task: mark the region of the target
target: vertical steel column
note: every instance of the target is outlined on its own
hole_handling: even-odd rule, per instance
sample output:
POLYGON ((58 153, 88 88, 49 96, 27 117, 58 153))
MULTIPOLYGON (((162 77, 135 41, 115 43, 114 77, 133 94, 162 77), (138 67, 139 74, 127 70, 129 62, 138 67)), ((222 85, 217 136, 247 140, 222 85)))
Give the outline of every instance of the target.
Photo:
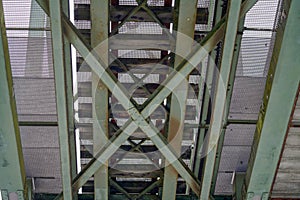
POLYGON ((64 48, 64 43, 62 31, 61 16, 61 0, 50 0, 49 3, 51 22, 52 41, 54 69, 55 79, 56 99, 58 120, 59 142, 60 146, 61 168, 62 174, 62 182, 64 194, 64 199, 73 199, 72 184, 72 176, 71 161, 70 148, 69 133, 67 97, 66 72, 65 61, 64 57, 65 53, 64 48))
POLYGON ((14 193, 18 191, 18 193, 23 193, 25 189, 25 173, 21 142, 20 134, 19 130, 16 106, 12 75, 6 31, 5 23, 4 18, 4 12, 3 7, 2 0, 0 0, 0 94, 0 149, 0 187, 2 191, 2 195, 3 199, 9 196, 9 193, 14 193))
MULTIPOLYGON (((95 156, 101 148, 106 144, 109 133, 108 132, 108 91, 106 87, 100 79, 100 78, 96 73, 92 72, 92 95, 93 129, 93 143, 94 141, 93 150, 95 156)), ((109 0, 91 0, 91 9, 90 13, 91 17, 91 46, 93 49, 104 62, 107 67, 108 65, 108 45, 109 23, 109 0)), ((108 199, 109 194, 108 167, 108 160, 102 166, 94 175, 94 192, 96 200, 103 200, 108 199)))
POLYGON ((274 48, 269 71, 263 100, 263 104, 261 108, 250 156, 246 177, 246 182, 247 194, 244 194, 244 198, 248 200, 257 199, 261 199, 265 200, 269 199, 271 187, 273 182, 283 145, 293 107, 295 97, 296 97, 300 79, 299 37, 300 33, 299 21, 300 17, 300 0, 285 0, 283 3, 283 10, 281 15, 274 48))
MULTIPOLYGON (((181 0, 179 3, 179 11, 177 32, 176 41, 175 59, 174 64, 176 70, 177 66, 184 60, 183 55, 188 55, 192 48, 194 40, 194 31, 197 13, 197 0, 181 0), (191 39, 189 41, 185 38, 189 37, 191 39)), ((168 141, 173 148, 176 152, 178 156, 180 156, 185 117, 186 109, 186 104, 188 89, 188 80, 186 80, 181 82, 179 86, 173 91, 171 98, 171 104, 169 120, 168 137, 168 141)), ((178 173, 170 163, 167 160, 164 175, 163 188, 162 199, 176 199, 176 193, 178 173)))
POLYGON ((223 120, 224 112, 226 104, 226 97, 229 79, 232 63, 233 54, 235 45, 236 36, 237 32, 241 6, 241 0, 237 0, 235 1, 231 0, 229 3, 229 9, 226 28, 222 58, 220 70, 218 76, 215 95, 214 99, 211 120, 211 124, 208 133, 207 156, 206 156, 204 172, 203 179, 203 183, 200 198, 204 200, 209 198, 214 167, 217 147, 220 134, 223 127, 223 120))

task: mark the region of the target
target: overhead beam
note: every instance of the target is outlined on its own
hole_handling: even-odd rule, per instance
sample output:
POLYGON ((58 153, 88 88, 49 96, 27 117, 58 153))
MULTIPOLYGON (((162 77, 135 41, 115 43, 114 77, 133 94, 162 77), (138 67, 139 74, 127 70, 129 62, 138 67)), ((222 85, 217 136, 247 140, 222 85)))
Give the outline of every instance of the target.
MULTIPOLYGON (((181 0, 179 3, 179 8, 178 23, 176 35, 176 41, 174 66, 178 67, 185 57, 187 57, 193 46, 194 38, 194 32, 196 19, 197 7, 197 0, 181 0), (186 40, 188 36, 190 40, 186 40)), ((168 141, 170 145, 172 145, 178 157, 180 156, 181 150, 184 125, 186 110, 186 102, 188 95, 188 80, 184 79, 172 93, 171 100, 171 104, 169 117, 168 130, 168 141)), ((178 173, 174 167, 166 160, 164 174, 162 199, 167 199, 171 200, 176 198, 176 194, 178 173)), ((176 67, 175 70, 179 70, 176 67)))
POLYGON ((51 23, 52 42, 54 70, 55 80, 56 102, 57 106, 58 126, 60 152, 61 166, 62 177, 63 195, 64 199, 73 199, 72 180, 71 157, 70 152, 69 129, 67 98, 65 70, 66 69, 64 57, 65 53, 64 48, 64 43, 62 31, 61 14, 62 13, 61 6, 61 0, 50 0, 49 4, 51 23))
POLYGON ((2 195, 3 199, 9 196, 9 193, 15 193, 18 191, 22 193, 25 191, 25 186, 26 184, 24 163, 19 129, 18 122, 17 113, 13 83, 12 73, 9 54, 9 50, 7 38, 5 25, 3 5, 2 0, 0 0, 0 69, 0 119, 0 174, 0 188, 2 191, 2 195))
POLYGON ((244 194, 244 198, 248 200, 257 199, 268 199, 270 196, 270 192, 279 160, 292 111, 294 100, 297 94, 300 79, 299 75, 300 73, 299 41, 300 29, 299 24, 300 12, 300 1, 296 0, 287 0, 283 2, 283 10, 278 26, 274 48, 264 94, 263 103, 260 112, 250 156, 246 177, 246 188, 247 194, 244 194))
MULTIPOLYGON (((55 198, 55 194, 35 194, 35 198, 33 199, 46 200, 52 200, 55 198)), ((123 200, 128 199, 126 195, 122 194, 113 194, 111 195, 110 196, 110 200, 123 200)), ((197 198, 193 195, 176 195, 176 199, 179 200, 194 200, 197 198)), ((81 194, 77 196, 79 200, 94 200, 94 195, 92 194, 81 194)), ((145 194, 143 196, 138 199, 141 200, 152 200, 157 199, 157 195, 145 194)))
MULTIPOLYGON (((106 87, 100 79, 100 77, 96 73, 92 72, 92 102, 93 124, 93 151, 95 156, 98 151, 104 146, 107 141, 109 136, 108 121, 108 115, 109 117, 108 108, 108 91, 106 87)), ((93 49, 104 62, 107 67, 108 65, 108 56, 107 52, 109 52, 108 47, 109 23, 109 0, 104 0, 100 1, 96 0, 91 0, 91 7, 90 11, 91 19, 91 46, 93 49), (101 12, 98 10, 101 9, 101 12)), ((96 200, 107 200, 109 197, 109 189, 108 166, 108 160, 99 169, 94 175, 94 194, 96 200)))
MULTIPOLYGON (((110 20, 113 22, 118 22, 122 21, 127 17, 128 13, 132 12, 136 7, 134 6, 111 6, 109 14, 110 14, 110 20)), ((157 17, 161 22, 165 24, 169 23, 173 23, 173 18, 174 8, 166 6, 162 7, 163 6, 158 6, 154 7, 150 6, 149 8, 155 13, 157 17)), ((86 4, 79 4, 81 5, 76 5, 75 10, 75 19, 78 20, 90 20, 89 9, 90 11, 90 5, 86 4)), ((149 16, 145 10, 141 9, 135 13, 128 19, 129 21, 142 22, 152 22, 155 20, 150 16, 149 16)), ((206 8, 198 8, 197 11, 196 18, 196 22, 199 24, 206 24, 208 20, 208 9, 206 8)))
POLYGON ((201 196, 199 197, 202 199, 208 199, 210 195, 211 184, 212 180, 218 143, 219 137, 223 127, 223 118, 226 105, 226 99, 229 80, 232 63, 233 55, 234 51, 240 13, 241 6, 242 0, 232 0, 228 2, 228 17, 226 25, 226 29, 223 48, 223 52, 222 57, 220 70, 217 74, 218 77, 212 107, 211 124, 208 131, 207 138, 208 136, 206 155, 204 167, 204 172, 202 182, 201 196))

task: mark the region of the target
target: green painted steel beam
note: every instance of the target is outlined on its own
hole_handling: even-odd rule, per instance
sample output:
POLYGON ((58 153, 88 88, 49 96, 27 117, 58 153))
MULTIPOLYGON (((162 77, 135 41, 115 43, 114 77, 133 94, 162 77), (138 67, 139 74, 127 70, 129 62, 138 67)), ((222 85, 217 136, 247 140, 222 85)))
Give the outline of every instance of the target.
MULTIPOLYGON (((125 198, 132 199, 132 196, 120 185, 115 181, 114 180, 110 178, 109 181, 111 186, 112 186, 118 190, 118 191, 122 193, 127 197, 125 198)), ((107 198, 109 198, 108 196, 107 198)))
MULTIPOLYGON (((105 71, 104 64, 95 54, 91 53, 91 49, 86 44, 77 30, 71 22, 64 17, 63 18, 64 29, 66 35, 70 41, 86 59, 87 62, 99 76, 101 76, 103 81, 110 90, 114 91, 115 95, 125 109, 127 109, 131 115, 131 119, 123 126, 123 134, 121 129, 116 136, 111 138, 110 143, 107 143, 99 152, 96 157, 102 163, 106 161, 118 148, 135 130, 139 126, 151 139, 177 171, 187 182, 189 184, 196 194, 199 194, 199 184, 197 180, 181 160, 178 160, 172 148, 168 147, 165 138, 159 134, 159 131, 154 127, 145 120, 153 111, 177 86, 194 68, 220 40, 223 34, 225 18, 221 21, 207 37, 202 41, 202 47, 193 49, 194 50, 188 58, 189 63, 182 63, 179 72, 175 72, 170 75, 165 82, 165 87, 154 93, 152 98, 144 105, 147 105, 141 113, 137 110, 131 101, 127 96, 126 92, 122 86, 114 80, 114 77, 110 71, 110 70, 105 71)), ((73 182, 73 188, 77 189, 83 185, 98 169, 101 164, 96 162, 96 158, 92 160, 84 170, 77 176, 73 182)), ((48 1, 38 0, 38 1, 43 8, 48 14, 48 1)), ((60 194, 57 199, 61 198, 60 194)))
POLYGON ((137 195, 133 198, 135 199, 139 199, 144 196, 147 192, 149 192, 155 188, 160 186, 162 182, 162 179, 160 179, 156 181, 151 184, 142 191, 137 195))
POLYGON ((34 191, 33 186, 33 182, 31 181, 34 181, 30 178, 28 178, 26 179, 27 193, 27 197, 28 199, 26 200, 32 200, 34 195, 33 193, 34 191))
MULTIPOLYGON (((194 40, 194 32, 196 19, 197 9, 197 0, 181 0, 179 3, 178 25, 177 26, 176 41, 174 67, 178 66, 189 53, 192 48, 194 40), (186 39, 190 37, 190 40, 186 39)), ((186 104, 188 88, 189 84, 187 78, 178 85, 172 93, 171 99, 169 119, 168 127, 168 142, 174 149, 179 158, 181 151, 184 125, 186 109, 186 104)), ((163 186, 162 199, 169 199, 171 200, 176 198, 176 194, 178 173, 170 163, 166 160, 164 173, 163 186)))
MULTIPOLYGON (((201 90, 199 93, 198 99, 200 99, 202 94, 203 96, 203 100, 202 104, 200 120, 199 125, 202 126, 208 124, 208 114, 210 101, 212 100, 213 83, 214 73, 216 68, 216 64, 215 62, 217 54, 216 49, 209 54, 209 56, 207 69, 206 71, 205 84, 203 87, 201 81, 199 83, 199 89, 201 90)), ((202 148, 205 134, 207 130, 202 128, 198 132, 198 136, 197 140, 196 147, 195 161, 194 170, 193 170, 196 176, 199 178, 201 161, 203 157, 203 150, 202 148)), ((222 13, 223 7, 221 2, 220 0, 216 2, 215 15, 215 23, 220 21, 222 17, 222 13)), ((204 74, 204 69, 202 69, 202 70, 204 74)))
MULTIPOLYGON (((64 35, 63 37, 64 53, 65 75, 66 89, 67 109, 69 140, 70 155, 71 173, 71 177, 72 179, 76 176, 77 172, 77 163, 76 148, 75 133, 74 112, 73 90, 72 63, 72 59, 77 59, 71 57, 71 45, 70 43, 64 35)), ((62 0, 62 10, 65 15, 70 19, 69 0, 62 0)), ((73 191, 73 198, 76 200, 77 198, 77 191, 73 191)))
MULTIPOLYGON (((108 125, 108 119, 109 115, 108 110, 108 91, 106 87, 100 79, 96 73, 92 72, 92 95, 93 129, 93 149, 94 155, 104 146, 108 139, 109 132, 108 125)), ((91 7, 90 11, 91 19, 91 46, 93 49, 104 62, 107 67, 108 65, 108 53, 109 19, 109 0, 104 0, 100 1, 96 0, 91 0, 91 7), (98 11, 101 9, 101 12, 98 11)), ((108 166, 108 160, 94 175, 94 194, 96 200, 107 200, 109 196, 109 189, 108 166)))
POLYGON ((246 184, 247 194, 244 194, 244 198, 248 200, 255 199, 269 199, 271 188, 277 168, 289 123, 290 116, 292 112, 293 105, 299 85, 300 75, 299 39, 300 31, 299 23, 300 15, 300 1, 296 0, 285 0, 283 3, 283 13, 280 19, 277 31, 275 43, 269 71, 266 83, 263 101, 260 112, 256 129, 247 171, 246 176, 246 184))
POLYGON ((235 172, 234 175, 233 191, 233 195, 236 200, 243 200, 242 193, 245 177, 246 172, 235 172))
POLYGON ((72 182, 71 156, 70 153, 69 128, 67 98, 65 70, 64 49, 64 43, 62 31, 61 14, 61 0, 50 0, 49 4, 51 23, 52 42, 53 56, 54 70, 55 80, 56 102, 57 106, 58 126, 60 153, 61 164, 63 193, 64 199, 73 199, 72 182))
POLYGON ((13 82, 11 66, 10 61, 8 44, 5 25, 3 5, 2 0, 0 0, 0 67, 0 93, 1 91, 0 100, 0 168, 0 189, 3 190, 2 196, 5 200, 5 194, 13 193, 19 191, 25 191, 25 186, 26 184, 24 163, 21 142, 20 134, 19 130, 15 97, 13 86, 13 82))
POLYGON ((226 25, 226 29, 224 41, 223 51, 220 70, 219 70, 215 92, 212 106, 211 125, 209 128, 207 138, 208 136, 207 146, 204 171, 202 182, 202 186, 200 199, 208 199, 210 195, 210 192, 213 174, 215 164, 215 160, 219 137, 222 130, 224 121, 223 118, 226 105, 226 99, 228 86, 233 58, 234 51, 240 13, 241 6, 242 0, 229 1, 228 17, 226 25))
MULTIPOLYGON (((149 126, 145 119, 153 112, 153 105, 148 105, 142 112, 140 115, 139 112, 134 106, 127 96, 124 88, 120 84, 113 80, 113 76, 107 73, 102 66, 106 66, 104 64, 100 64, 96 54, 91 54, 89 48, 86 47, 87 45, 83 43, 81 39, 78 38, 78 34, 76 29, 68 20, 64 19, 66 34, 70 40, 73 44, 86 59, 87 63, 94 69, 96 73, 102 77, 102 81, 105 82, 108 88, 113 91, 116 97, 129 112, 132 118, 135 122, 133 123, 124 130, 125 134, 120 134, 127 139, 129 135, 125 135, 129 129, 131 134, 137 127, 133 124, 137 124, 152 140, 156 145, 162 152, 166 158, 170 161, 183 178, 184 177, 191 187, 196 193, 199 192, 199 185, 198 180, 194 178, 192 173, 188 172, 190 171, 185 165, 182 161, 177 160, 177 156, 167 147, 168 142, 164 140, 166 139, 160 134, 156 134, 160 132, 154 127, 149 127, 149 126)), ((176 79, 169 81, 167 86, 171 91, 165 88, 163 92, 159 96, 161 99, 159 105, 163 100, 176 86, 177 81, 181 81, 193 70, 193 66, 189 64, 183 72, 187 75, 183 76, 179 73, 173 73, 174 78, 176 79)), ((197 54, 194 54, 190 62, 196 65, 199 59, 203 58, 206 54, 206 49, 213 48, 210 46, 215 46, 215 43, 208 43, 205 47, 200 50, 197 54)), ((75 189, 82 185, 90 176, 94 174, 95 167, 94 169, 89 171, 89 176, 83 176, 81 179, 73 181, 76 186, 75 189)), ((217 42, 217 40, 213 37, 221 37, 223 30, 222 28, 216 30, 217 34, 212 37, 212 41, 217 42)), ((105 150, 110 156, 117 148, 114 143, 111 148, 115 150, 110 152, 110 148, 105 148, 105 150)), ((110 157, 104 154, 100 154, 106 160, 100 160, 100 162, 105 161, 110 157)), ((121 139, 117 142, 123 142, 121 139)), ((116 143, 120 146, 122 144, 116 143)))
MULTIPOLYGON (((55 198, 56 194, 35 194, 35 199, 42 200, 52 200, 55 198)), ((176 195, 176 200, 198 200, 198 198, 196 196, 192 195, 176 195)), ((109 199, 112 200, 127 200, 128 198, 123 194, 113 194, 109 196, 109 199)), ((94 200, 94 195, 92 194, 79 194, 78 197, 79 200, 94 200)), ((146 194, 139 198, 139 200, 151 200, 158 199, 158 196, 154 195, 146 194)), ((230 197, 226 197, 226 200, 231 200, 231 198, 230 197)), ((215 200, 224 200, 223 198, 219 198, 215 200)))
MULTIPOLYGON (((241 18, 239 22, 238 29, 238 33, 236 37, 235 45, 235 49, 233 53, 232 64, 228 82, 226 99, 225 106, 224 115, 223 117, 224 123, 227 127, 230 107, 233 90, 235 79, 236 72, 238 64, 240 50, 242 38, 242 34, 244 26, 245 18, 241 18)), ((212 182, 211 187, 211 194, 213 194, 215 190, 218 172, 221 159, 221 153, 223 148, 223 144, 225 136, 226 127, 223 127, 221 130, 220 138, 219 138, 216 156, 216 159, 213 174, 212 182)))

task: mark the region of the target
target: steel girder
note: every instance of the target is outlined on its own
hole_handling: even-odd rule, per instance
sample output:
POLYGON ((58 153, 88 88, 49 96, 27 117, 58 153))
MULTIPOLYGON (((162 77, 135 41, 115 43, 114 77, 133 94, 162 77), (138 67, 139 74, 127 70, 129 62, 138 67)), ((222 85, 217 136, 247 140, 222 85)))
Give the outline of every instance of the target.
POLYGON ((52 46, 53 50, 53 57, 55 80, 55 84, 56 98, 58 121, 58 126, 60 153, 61 162, 62 180, 62 184, 64 192, 64 199, 73 199, 72 180, 71 158, 70 151, 69 131, 67 97, 65 71, 64 48, 64 43, 62 31, 61 17, 62 13, 61 6, 61 0, 54 0, 49 2, 50 15, 51 19, 52 46))
MULTIPOLYGON (((108 139, 109 132, 108 125, 108 115, 109 117, 108 108, 108 91, 105 85, 100 80, 99 76, 92 71, 92 96, 93 128, 93 151, 95 155, 100 149, 104 146, 108 139)), ((103 52, 108 52, 109 17, 109 1, 107 0, 97 1, 99 0, 91 0, 91 7, 91 46, 97 55, 102 58, 106 65, 108 65, 108 54, 103 52), (99 12, 99 8, 101 8, 101 12, 99 12)), ((109 195, 108 170, 108 161, 94 174, 94 190, 96 200, 107 200, 109 195)))
MULTIPOLYGON (((70 156, 71 171, 72 179, 76 176, 77 172, 77 164, 76 149, 75 134, 74 113, 74 103, 73 98, 74 94, 73 89, 73 80, 72 73, 73 75, 72 67, 71 46, 70 42, 69 42, 65 36, 63 36, 64 48, 64 55, 65 73, 66 91, 67 107, 68 127, 70 156)), ((63 0, 61 1, 62 7, 62 12, 70 19, 69 0, 63 0)), ((76 199, 77 194, 73 194, 73 198, 76 199)))
MULTIPOLYGON (((217 54, 216 50, 215 50, 210 53, 210 59, 208 59, 208 63, 205 80, 205 84, 204 86, 200 86, 198 87, 202 90, 199 94, 199 100, 202 94, 203 96, 203 101, 201 107, 201 112, 200 117, 199 124, 201 128, 199 128, 197 140, 196 147, 195 161, 194 170, 193 170, 196 176, 199 177, 201 161, 203 156, 202 153, 204 149, 202 148, 205 134, 210 126, 204 127, 201 126, 208 124, 209 105, 212 97, 214 72, 215 72, 216 66, 216 62, 215 64, 217 54)), ((215 9, 215 13, 214 24, 215 24, 221 20, 222 16, 221 17, 223 8, 222 1, 216 1, 215 9)))
POLYGON ((296 0, 285 0, 283 3, 283 14, 280 20, 278 28, 272 57, 264 94, 263 103, 260 112, 253 143, 245 180, 245 185, 246 193, 243 194, 245 199, 249 200, 256 199, 269 199, 272 185, 278 164, 289 122, 290 116, 292 112, 294 101, 298 90, 300 78, 300 73, 299 41, 300 29, 299 24, 300 12, 300 1, 296 0))
MULTIPOLYGON (((132 117, 138 124, 148 135, 153 141, 162 151, 180 174, 184 177, 194 190, 197 193, 195 186, 199 184, 197 180, 193 176, 189 169, 186 168, 182 161, 177 160, 177 158, 167 146, 167 143, 164 138, 156 133, 154 127, 149 127, 143 118, 129 100, 121 86, 112 79, 101 67, 101 66, 95 57, 98 57, 92 54, 86 61, 92 66, 97 73, 101 75, 103 82, 106 82, 108 88, 113 87, 117 92, 118 98, 125 108, 130 112, 132 117), (115 87, 117 85, 120 87, 115 87)), ((112 154, 129 136, 137 127, 136 123, 132 123, 132 118, 122 127, 126 127, 123 134, 116 134, 120 137, 112 137, 110 141, 113 141, 112 145, 108 144, 99 153, 100 157, 96 156, 102 162, 107 160, 112 154)), ((179 70, 184 74, 174 73, 167 79, 170 79, 174 76, 175 78, 171 80, 167 80, 167 88, 162 89, 156 97, 151 101, 155 103, 163 101, 164 98, 170 94, 169 89, 173 90, 177 86, 176 83, 183 80, 192 70, 193 66, 185 64, 186 67, 179 70)), ((63 24, 65 22, 66 34, 75 47, 79 50, 84 57, 90 55, 90 51, 78 36, 80 34, 76 32, 76 28, 67 20, 63 17, 63 24)), ((203 58, 206 54, 206 49, 212 49, 218 41, 222 34, 223 29, 219 27, 215 29, 215 34, 210 39, 215 42, 212 44, 208 42, 195 54, 191 57, 190 63, 198 64, 199 58, 203 58)), ((74 181, 74 186, 76 189, 82 186, 91 175, 97 170, 101 163, 96 163, 96 158, 91 162, 91 166, 82 171, 74 181)), ((148 105, 142 112, 145 118, 152 112, 153 107, 148 105)), ((39 2, 44 3, 44 8, 47 8, 47 2, 39 2)), ((199 192, 199 185, 198 190, 199 192)))
MULTIPOLYGON (((197 9, 197 0, 181 0, 179 3, 179 7, 178 24, 176 37, 176 45, 174 65, 176 68, 183 61, 184 55, 188 55, 192 48, 194 40, 194 33, 196 17, 197 9), (185 39, 188 37, 192 39, 189 40, 185 39)), ((172 145, 178 156, 179 156, 181 152, 182 140, 184 125, 186 109, 186 103, 188 91, 188 80, 184 79, 172 93, 171 100, 171 105, 169 117, 168 140, 169 144, 172 145)), ((169 199, 171 200, 176 198, 177 181, 178 175, 177 171, 174 169, 170 163, 166 161, 165 165, 163 188, 162 199, 169 199)))
MULTIPOLYGON (((177 86, 194 68, 207 54, 216 45, 223 35, 225 18, 218 24, 202 43, 204 47, 194 49, 189 58, 189 63, 181 63, 179 68, 179 73, 172 73, 165 82, 166 87, 162 88, 153 94, 151 98, 144 105, 145 108, 141 112, 136 108, 134 104, 127 95, 122 85, 118 84, 114 78, 110 70, 106 69, 105 65, 96 54, 91 53, 91 48, 87 45, 85 43, 76 29, 64 15, 61 19, 65 29, 65 34, 69 40, 78 50, 82 55, 82 56, 87 58, 86 61, 101 78, 101 79, 110 90, 114 89, 117 98, 128 111, 131 115, 131 119, 127 122, 117 134, 111 138, 99 152, 96 157, 88 165, 73 181, 73 189, 76 190, 82 186, 99 168, 102 164, 97 162, 97 160, 104 163, 134 131, 139 126, 152 140, 155 145, 161 150, 163 154, 184 179, 185 178, 195 193, 199 195, 199 184, 197 180, 190 171, 180 159, 178 161, 174 151, 171 147, 167 147, 167 141, 159 134, 158 130, 145 120, 156 107, 152 105, 159 105, 177 86)), ((41 0, 37 0, 47 13, 49 12, 47 1, 41 0)), ((244 1, 242 8, 241 16, 245 15, 249 1, 244 1)))
POLYGON ((0 187, 2 195, 2 199, 6 200, 10 197, 15 196, 21 200, 26 197, 26 184, 24 163, 22 151, 21 141, 18 123, 17 113, 14 90, 13 89, 13 83, 12 72, 10 62, 9 52, 4 17, 4 13, 2 0, 0 0, 0 70, 0 93, 1 91, 0 100, 0 157, 0 187))
MULTIPOLYGON (((212 178, 211 191, 209 191, 213 194, 214 193, 217 180, 218 172, 221 159, 221 152, 223 148, 223 144, 225 136, 226 127, 231 122, 228 119, 229 112, 233 90, 235 78, 238 62, 240 50, 242 38, 242 34, 244 26, 245 18, 241 18, 238 27, 238 32, 236 38, 235 45, 235 49, 233 54, 231 71, 230 72, 227 90, 226 101, 225 105, 226 104, 223 117, 224 119, 224 126, 221 131, 216 152, 216 159, 214 167, 213 177, 212 178)), ((247 122, 251 122, 249 121, 247 120, 247 122)))
POLYGON ((216 87, 215 95, 213 105, 211 120, 211 125, 208 131, 208 135, 207 154, 205 161, 205 165, 200 199, 208 199, 210 195, 210 188, 212 180, 216 154, 217 150, 218 142, 221 131, 223 127, 223 118, 226 105, 226 99, 227 91, 232 63, 233 56, 238 25, 242 0, 233 1, 231 0, 229 3, 228 20, 227 20, 222 59, 216 87))

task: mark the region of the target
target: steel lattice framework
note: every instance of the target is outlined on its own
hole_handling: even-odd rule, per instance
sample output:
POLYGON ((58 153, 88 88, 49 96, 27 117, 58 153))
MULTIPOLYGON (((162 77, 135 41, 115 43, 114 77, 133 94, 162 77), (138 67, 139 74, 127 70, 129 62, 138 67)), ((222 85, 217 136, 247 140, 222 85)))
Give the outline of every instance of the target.
MULTIPOLYGON (((291 117, 295 111, 299 92, 300 71, 298 54, 300 29, 298 25, 300 0, 283 0, 283 13, 280 19, 263 98, 258 120, 231 120, 229 116, 230 108, 245 22, 245 16, 258 0, 247 0, 211 1, 208 9, 197 8, 197 0, 176 0, 172 8, 171 1, 165 0, 162 8, 151 6, 148 0, 136 0, 136 6, 118 7, 120 2, 112 0, 90 0, 90 15, 85 16, 84 8, 74 13, 78 18, 89 19, 91 23, 89 40, 83 30, 78 29, 71 20, 68 0, 35 0, 50 18, 57 118, 58 133, 60 156, 62 191, 59 195, 33 194, 34 190, 31 180, 26 178, 19 127, 27 124, 19 122, 17 113, 2 0, 0 0, 0 26, 1 30, 0 51, 1 64, 0 73, 0 151, 0 187, 3 200, 14 199, 58 199, 199 199, 266 199, 270 198, 288 131, 292 125, 291 117), (92 158, 79 173, 77 173, 76 138, 76 95, 74 89, 74 74, 72 70, 72 45, 92 70, 91 82, 92 98, 92 129, 93 137, 92 158), (233 197, 214 195, 225 135, 226 127, 230 124, 257 124, 247 170, 235 172, 233 197), (181 154, 185 129, 185 118, 190 112, 187 105, 189 97, 189 78, 208 57, 205 84, 200 81, 198 85, 197 102, 202 111, 196 114, 199 119, 197 126, 198 130, 195 146, 191 152, 189 166, 181 154), (130 192, 111 175, 114 171, 114 166, 120 163, 132 152, 139 152, 156 168, 148 173, 151 178, 140 192, 130 192), (141 77, 137 76, 115 51, 131 49, 135 50, 146 49, 154 50, 159 49, 162 58, 158 63, 151 65, 150 70, 141 77), (162 36, 142 34, 136 36, 118 34, 125 23, 144 21, 153 22, 162 29, 162 36), (118 74, 111 66, 111 60, 132 79, 137 88, 144 92, 139 93, 141 97, 147 97, 143 103, 139 103, 127 86, 119 81, 118 74), (127 114, 127 121, 121 126, 111 131, 112 122, 111 111, 113 101, 118 102, 127 114), (171 63, 172 69, 162 76, 159 85, 151 87, 143 82, 151 73, 162 70, 161 66, 167 62, 171 63), (151 118, 162 105, 169 111, 162 130, 152 122, 151 118), (210 28, 195 39, 195 23, 205 20, 210 28), (93 179, 93 195, 77 193, 77 192, 93 179), (146 152, 146 144, 149 140, 161 157, 155 158, 146 152), (128 149, 111 162, 112 158, 125 143, 129 145, 128 149), (178 194, 179 181, 185 183, 185 194, 178 194), (144 137, 136 139, 137 131, 145 133, 144 137), (110 188, 114 188, 118 191, 111 195, 110 188), (286 107, 279 108, 283 101, 286 107), (161 164, 157 164, 156 159, 160 160, 161 164), (170 28, 171 22, 174 27, 170 28)), ((145 57, 134 62, 147 62, 145 57)), ((130 178, 137 178, 129 173, 125 174, 130 178)), ((133 187, 141 187, 132 182, 133 187)))

